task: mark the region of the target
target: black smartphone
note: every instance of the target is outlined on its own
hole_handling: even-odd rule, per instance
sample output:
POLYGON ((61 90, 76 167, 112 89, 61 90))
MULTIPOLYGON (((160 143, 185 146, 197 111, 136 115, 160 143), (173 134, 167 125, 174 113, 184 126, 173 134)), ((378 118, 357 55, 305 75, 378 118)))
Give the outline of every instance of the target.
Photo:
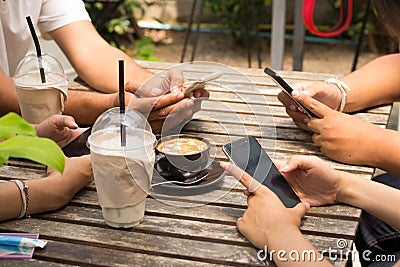
POLYGON ((269 188, 276 194, 286 207, 293 207, 301 201, 286 180, 263 149, 257 140, 252 136, 247 136, 245 137, 230 143, 223 145, 223 151, 232 162, 252 176, 258 181, 269 188))
POLYGON ((292 95, 293 90, 291 86, 281 77, 273 70, 267 67, 264 69, 264 73, 265 73, 271 77, 275 82, 292 100, 300 111, 304 113, 311 118, 320 118, 316 115, 306 107, 295 99, 292 95))
POLYGON ((69 157, 73 157, 85 155, 90 154, 90 150, 87 145, 87 140, 88 138, 91 133, 92 128, 90 127, 77 137, 74 139, 62 149, 64 153, 65 156, 69 157))

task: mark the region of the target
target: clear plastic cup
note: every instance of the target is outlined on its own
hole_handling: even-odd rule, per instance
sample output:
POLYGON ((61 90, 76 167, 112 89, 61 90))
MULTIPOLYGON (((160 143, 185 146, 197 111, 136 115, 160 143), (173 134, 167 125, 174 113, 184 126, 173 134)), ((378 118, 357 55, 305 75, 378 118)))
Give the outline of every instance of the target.
POLYGON ((64 109, 64 101, 66 100, 68 91, 68 81, 64 73, 64 71, 59 61, 49 54, 44 54, 42 57, 42 64, 45 74, 46 82, 42 84, 39 67, 38 58, 35 54, 29 54, 21 60, 18 65, 13 80, 15 85, 22 116, 25 120, 31 123, 39 123, 54 114, 61 114, 64 109))
POLYGON ((142 221, 145 211, 145 200, 150 189, 155 157, 154 149, 156 138, 152 132, 150 126, 145 118, 139 113, 128 109, 126 114, 122 116, 113 109, 111 109, 100 116, 93 127, 92 133, 89 137, 88 142, 91 152, 92 165, 98 198, 106 223, 110 226, 118 228, 128 228, 137 225, 142 221), (126 146, 121 147, 120 120, 121 116, 126 128, 126 146))

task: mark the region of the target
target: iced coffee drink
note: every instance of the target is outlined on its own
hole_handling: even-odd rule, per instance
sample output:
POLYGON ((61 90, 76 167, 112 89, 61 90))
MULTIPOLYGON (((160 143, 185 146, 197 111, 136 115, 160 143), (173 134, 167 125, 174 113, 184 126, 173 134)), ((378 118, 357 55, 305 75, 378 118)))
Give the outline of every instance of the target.
POLYGON ((113 227, 122 228, 132 227, 139 224, 144 217, 145 207, 145 200, 150 188, 155 158, 154 150, 155 136, 151 132, 144 130, 128 128, 126 134, 126 147, 121 147, 120 138, 120 132, 115 128, 110 128, 97 131, 90 136, 88 141, 91 151, 92 164, 98 199, 103 211, 103 216, 107 224, 113 227))
POLYGON ((19 64, 13 79, 15 85, 22 116, 24 119, 30 123, 39 123, 52 115, 61 114, 64 108, 64 102, 66 99, 68 87, 68 83, 61 65, 57 60, 49 55, 44 55, 42 61, 45 68, 45 83, 42 82, 37 63, 37 57, 34 55, 27 55, 19 64))

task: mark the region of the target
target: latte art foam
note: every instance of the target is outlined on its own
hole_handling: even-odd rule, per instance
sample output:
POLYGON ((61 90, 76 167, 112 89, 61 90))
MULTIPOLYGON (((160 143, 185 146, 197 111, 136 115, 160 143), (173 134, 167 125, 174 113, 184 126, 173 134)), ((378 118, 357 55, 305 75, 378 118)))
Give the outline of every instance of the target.
POLYGON ((161 142, 157 147, 157 149, 161 152, 166 154, 183 155, 189 155, 199 153, 205 151, 208 147, 208 145, 204 142, 198 139, 193 138, 181 137, 183 138, 178 138, 161 142))

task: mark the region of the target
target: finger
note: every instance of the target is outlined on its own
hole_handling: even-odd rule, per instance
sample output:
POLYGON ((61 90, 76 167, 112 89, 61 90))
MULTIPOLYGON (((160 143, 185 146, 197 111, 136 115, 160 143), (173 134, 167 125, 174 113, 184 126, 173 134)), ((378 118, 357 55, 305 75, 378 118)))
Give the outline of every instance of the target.
POLYGON ((166 94, 159 98, 157 100, 153 108, 154 110, 162 108, 173 104, 178 102, 184 98, 183 93, 179 92, 177 93, 170 93, 166 94))
POLYGON ((233 164, 224 162, 219 163, 223 169, 224 169, 231 174, 237 179, 238 179, 240 183, 246 187, 249 191, 251 193, 255 194, 257 191, 261 186, 261 184, 247 173, 238 167, 233 164))
POLYGON ((320 147, 321 147, 322 143, 322 142, 321 138, 322 139, 321 135, 316 133, 317 134, 314 134, 312 135, 312 139, 315 145, 316 145, 320 147))
POLYGON ((175 86, 177 86, 183 83, 184 83, 184 77, 182 71, 183 70, 175 69, 170 69, 168 73, 168 77, 170 81, 170 84, 169 89, 170 89, 175 86))
POLYGON ((243 231, 245 222, 243 218, 244 217, 239 217, 237 220, 236 225, 237 223, 237 227, 242 234, 243 234, 242 229, 243 231))
POLYGON ((288 173, 293 171, 297 169, 301 169, 302 163, 302 157, 298 156, 293 156, 287 160, 285 164, 282 165, 279 169, 280 172, 284 173, 288 173))
POLYGON ((303 218, 307 212, 310 208, 310 204, 307 202, 300 202, 302 203, 298 203, 294 208, 293 206, 292 210, 298 218, 303 218))
POLYGON ((292 96, 306 107, 312 112, 320 118, 324 117, 328 114, 333 111, 333 110, 324 104, 303 93, 304 92, 296 91, 292 91, 292 96))
POLYGON ((66 127, 73 129, 77 129, 78 127, 73 117, 65 115, 56 115, 52 117, 52 118, 56 127, 62 129, 66 127))
POLYGON ((132 93, 136 93, 136 92, 141 85, 137 80, 128 80, 125 85, 125 91, 132 93))
POLYGON ((160 109, 153 110, 149 115, 148 118, 149 121, 161 119, 166 117, 173 113, 173 115, 178 116, 182 116, 182 118, 192 115, 191 109, 194 104, 193 100, 189 99, 184 99, 180 101, 171 105, 166 106, 160 109), (189 113, 185 111, 190 111, 190 114, 186 114, 189 113))
POLYGON ((324 126, 324 120, 322 119, 312 119, 307 122, 307 127, 313 132, 319 134, 321 133, 321 130, 324 126))
POLYGON ((201 90, 197 90, 193 92, 193 96, 196 98, 209 98, 210 94, 208 90, 204 89, 199 89, 201 90))

